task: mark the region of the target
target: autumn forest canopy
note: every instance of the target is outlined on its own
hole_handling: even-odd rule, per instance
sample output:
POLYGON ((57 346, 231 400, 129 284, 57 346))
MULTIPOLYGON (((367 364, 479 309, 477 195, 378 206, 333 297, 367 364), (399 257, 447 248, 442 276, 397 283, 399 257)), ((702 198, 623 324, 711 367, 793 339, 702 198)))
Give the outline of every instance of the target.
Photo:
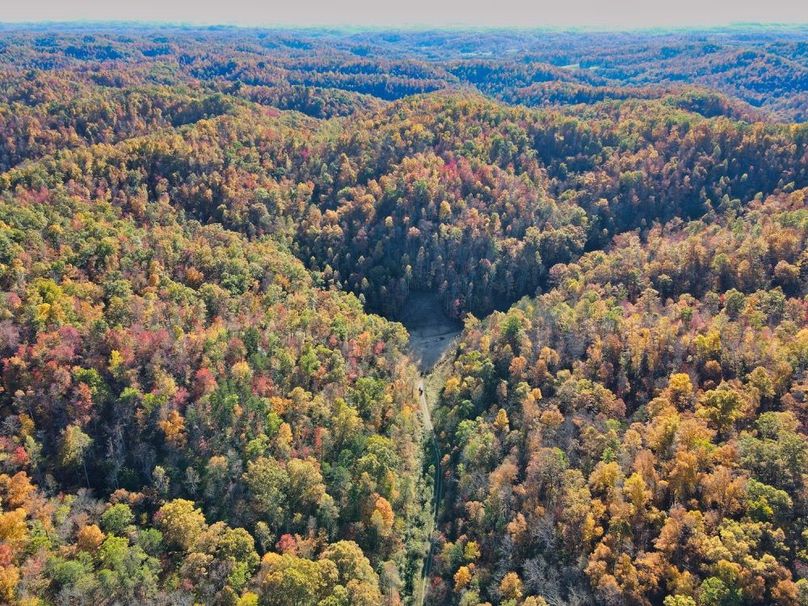
POLYGON ((410 606, 808 606, 808 26, 759 26, 670 32, 568 33, 557 31, 328 31, 105 25, 0 26, 0 605, 410 606), (463 329, 434 368, 421 377, 402 321, 414 295, 426 293, 463 329))

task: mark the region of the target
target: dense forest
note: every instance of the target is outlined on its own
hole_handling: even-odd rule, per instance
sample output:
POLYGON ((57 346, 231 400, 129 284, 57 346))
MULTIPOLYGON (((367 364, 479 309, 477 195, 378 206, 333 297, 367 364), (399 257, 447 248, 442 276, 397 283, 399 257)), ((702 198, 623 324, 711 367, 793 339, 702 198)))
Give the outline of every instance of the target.
POLYGON ((0 603, 26 605, 167 604, 238 606, 458 605, 557 606, 808 606, 808 62, 805 26, 614 34, 512 31, 359 32, 103 26, 6 26, 0 36, 0 603), (413 294, 427 292, 465 329, 439 363, 439 387, 426 411, 402 316, 413 294))

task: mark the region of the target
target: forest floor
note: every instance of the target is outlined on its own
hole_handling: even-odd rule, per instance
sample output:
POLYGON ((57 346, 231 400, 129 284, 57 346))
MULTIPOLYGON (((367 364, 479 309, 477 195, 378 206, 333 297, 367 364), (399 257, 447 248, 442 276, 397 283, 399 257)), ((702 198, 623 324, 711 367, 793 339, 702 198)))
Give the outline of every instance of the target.
POLYGON ((433 477, 432 512, 428 534, 430 538, 430 548, 422 569, 421 577, 415 589, 414 604, 418 606, 424 605, 435 545, 433 538, 443 494, 443 475, 441 465, 442 455, 431 417, 432 408, 438 397, 443 384, 451 371, 453 358, 451 354, 456 347, 462 327, 460 323, 447 317, 443 311, 437 296, 430 293, 414 293, 408 302, 401 320, 410 333, 411 356, 420 371, 415 386, 418 392, 425 432, 430 437, 425 443, 427 450, 426 456, 432 461, 433 477))

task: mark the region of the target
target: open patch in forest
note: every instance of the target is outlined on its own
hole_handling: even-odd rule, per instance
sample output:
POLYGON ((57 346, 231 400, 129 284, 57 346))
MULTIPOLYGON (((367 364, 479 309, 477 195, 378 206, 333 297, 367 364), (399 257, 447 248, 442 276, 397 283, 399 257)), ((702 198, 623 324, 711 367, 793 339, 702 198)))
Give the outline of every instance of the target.
POLYGON ((443 309, 438 295, 430 292, 417 291, 410 294, 399 319, 407 329, 410 335, 411 356, 421 373, 428 373, 443 355, 455 342, 462 329, 462 323, 447 316, 443 309))

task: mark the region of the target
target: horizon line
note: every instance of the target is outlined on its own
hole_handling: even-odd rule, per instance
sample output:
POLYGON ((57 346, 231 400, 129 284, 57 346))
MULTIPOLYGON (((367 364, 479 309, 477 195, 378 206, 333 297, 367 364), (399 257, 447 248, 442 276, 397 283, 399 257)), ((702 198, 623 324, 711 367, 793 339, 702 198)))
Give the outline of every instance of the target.
POLYGON ((427 31, 500 31, 592 33, 618 33, 704 31, 743 29, 797 29, 808 28, 808 21, 798 23, 777 21, 742 21, 715 23, 655 25, 651 24, 620 27, 593 24, 571 25, 556 24, 536 25, 488 25, 469 23, 409 23, 391 24, 310 23, 306 24, 284 23, 270 23, 250 24, 234 22, 150 20, 144 19, 98 20, 90 19, 50 20, 38 20, 0 21, 0 28, 74 27, 97 27, 101 26, 146 28, 150 27, 192 29, 230 29, 275 31, 279 30, 333 32, 427 31))

